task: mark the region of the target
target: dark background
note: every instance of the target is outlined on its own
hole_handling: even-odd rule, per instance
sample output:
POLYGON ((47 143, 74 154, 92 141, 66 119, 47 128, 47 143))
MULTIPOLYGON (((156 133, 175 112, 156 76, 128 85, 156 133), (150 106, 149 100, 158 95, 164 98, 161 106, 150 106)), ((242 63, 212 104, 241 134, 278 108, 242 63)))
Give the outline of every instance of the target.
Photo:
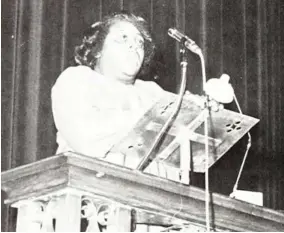
MULTIPOLYGON (((253 143, 241 179, 239 189, 264 192, 264 206, 275 209, 284 209, 284 183, 283 179, 284 135, 283 121, 284 117, 283 29, 284 5, 282 0, 241 0, 237 1, 227 0, 77 0, 2 0, 1 45, 2 49, 1 110, 1 124, 2 152, 1 165, 2 171, 45 158, 54 155, 56 146, 55 141, 55 130, 51 111, 50 90, 60 72, 72 63, 73 48, 80 43, 82 32, 91 24, 109 13, 127 10, 143 17, 149 22, 158 47, 158 51, 150 74, 143 78, 153 80, 157 74, 157 82, 166 90, 177 92, 179 85, 179 65, 178 47, 175 41, 166 35, 169 27, 177 27, 200 45, 204 53, 208 78, 218 77, 223 73, 228 73, 244 114, 260 118, 260 123, 251 131, 253 143)), ((231 193, 245 150, 247 137, 244 137, 219 161, 210 170, 210 190, 227 195, 231 193)), ((188 90, 201 95, 201 71, 199 58, 194 54, 189 54, 188 79, 188 90)), ((16 211, 2 205, 2 231, 14 230, 16 211)), ((200 187, 204 186, 204 176, 200 174, 193 174, 193 184, 200 187)), ((225 107, 238 111, 233 103, 225 107)))

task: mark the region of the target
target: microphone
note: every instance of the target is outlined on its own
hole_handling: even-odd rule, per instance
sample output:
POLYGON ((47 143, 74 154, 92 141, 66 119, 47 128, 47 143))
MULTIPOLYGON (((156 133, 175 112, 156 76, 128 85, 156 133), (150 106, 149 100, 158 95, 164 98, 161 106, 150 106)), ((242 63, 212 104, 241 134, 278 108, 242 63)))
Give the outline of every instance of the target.
POLYGON ((204 89, 205 93, 209 96, 221 103, 229 103, 233 101, 234 97, 234 91, 231 84, 229 82, 230 77, 226 74, 222 74, 220 78, 219 79, 215 78, 209 79, 206 83, 204 89))
POLYGON ((168 31, 168 35, 173 38, 179 42, 184 44, 184 46, 194 53, 198 53, 197 54, 201 52, 201 49, 197 46, 195 42, 185 35, 179 31, 175 28, 170 28, 168 31))

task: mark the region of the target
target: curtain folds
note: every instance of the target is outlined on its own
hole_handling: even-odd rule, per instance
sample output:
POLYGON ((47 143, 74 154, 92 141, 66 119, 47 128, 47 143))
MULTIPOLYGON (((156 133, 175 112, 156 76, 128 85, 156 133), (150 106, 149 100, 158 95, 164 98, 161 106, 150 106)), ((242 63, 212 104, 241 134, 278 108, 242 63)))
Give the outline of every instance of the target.
MULTIPOLYGON (((264 192, 264 205, 276 209, 284 209, 283 194, 283 169, 280 164, 284 162, 284 116, 283 30, 281 26, 283 22, 284 3, 280 0, 233 1, 227 0, 212 1, 208 0, 145 0, 141 1, 125 0, 2 0, 2 43, 1 116, 2 156, 1 165, 2 171, 39 160, 54 154, 56 149, 55 136, 55 129, 52 116, 50 94, 51 88, 61 71, 70 65, 74 64, 72 59, 74 46, 80 43, 80 38, 84 29, 107 14, 122 10, 127 10, 145 17, 150 24, 158 49, 151 72, 145 79, 152 79, 156 75, 156 81, 165 89, 176 92, 179 86, 179 52, 177 43, 166 35, 169 27, 177 27, 200 45, 205 55, 208 78, 218 77, 223 73, 229 74, 237 97, 244 113, 260 119, 260 123, 251 131, 253 142, 240 187, 264 192)), ((246 145, 245 137, 211 170, 212 190, 226 194, 231 193, 246 145), (225 178, 219 174, 227 174, 225 178)), ((194 54, 189 54, 188 79, 188 89, 195 93, 202 94, 200 59, 194 54)), ((14 229, 15 213, 2 205, 2 231, 14 229)), ((234 104, 226 106, 233 110, 237 110, 234 104)), ((196 178, 196 184, 202 186, 202 182, 196 178)))

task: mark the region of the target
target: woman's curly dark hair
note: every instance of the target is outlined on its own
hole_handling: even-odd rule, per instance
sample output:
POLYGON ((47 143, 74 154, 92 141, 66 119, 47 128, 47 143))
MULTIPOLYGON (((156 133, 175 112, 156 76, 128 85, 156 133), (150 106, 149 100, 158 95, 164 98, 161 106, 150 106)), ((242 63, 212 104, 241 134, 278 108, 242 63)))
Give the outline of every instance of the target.
POLYGON ((140 71, 141 74, 146 73, 146 69, 147 71, 154 54, 155 48, 148 26, 147 22, 143 18, 127 13, 116 13, 106 17, 101 21, 93 24, 84 34, 83 40, 81 45, 75 47, 75 60, 77 64, 89 66, 90 68, 94 69, 98 56, 102 49, 105 39, 109 32, 111 26, 118 21, 125 21, 129 22, 135 26, 141 34, 144 39, 144 59, 140 71))

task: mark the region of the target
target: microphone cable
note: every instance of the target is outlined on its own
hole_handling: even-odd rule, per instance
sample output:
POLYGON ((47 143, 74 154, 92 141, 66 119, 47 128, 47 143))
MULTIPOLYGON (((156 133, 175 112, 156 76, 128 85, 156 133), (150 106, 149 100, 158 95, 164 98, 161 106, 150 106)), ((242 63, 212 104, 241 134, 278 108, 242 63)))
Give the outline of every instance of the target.
MULTIPOLYGON (((248 155, 248 153, 251 147, 251 141, 252 143, 251 136, 251 135, 248 131, 247 136, 248 134, 248 140, 246 149, 245 153, 240 169, 235 183, 233 188, 233 192, 230 195, 231 198, 235 198, 235 193, 237 190, 239 182, 239 180, 241 176, 244 166, 246 160, 248 155)), ((238 110, 241 115, 243 115, 243 114, 238 101, 234 92, 234 100, 237 106, 238 110)))

